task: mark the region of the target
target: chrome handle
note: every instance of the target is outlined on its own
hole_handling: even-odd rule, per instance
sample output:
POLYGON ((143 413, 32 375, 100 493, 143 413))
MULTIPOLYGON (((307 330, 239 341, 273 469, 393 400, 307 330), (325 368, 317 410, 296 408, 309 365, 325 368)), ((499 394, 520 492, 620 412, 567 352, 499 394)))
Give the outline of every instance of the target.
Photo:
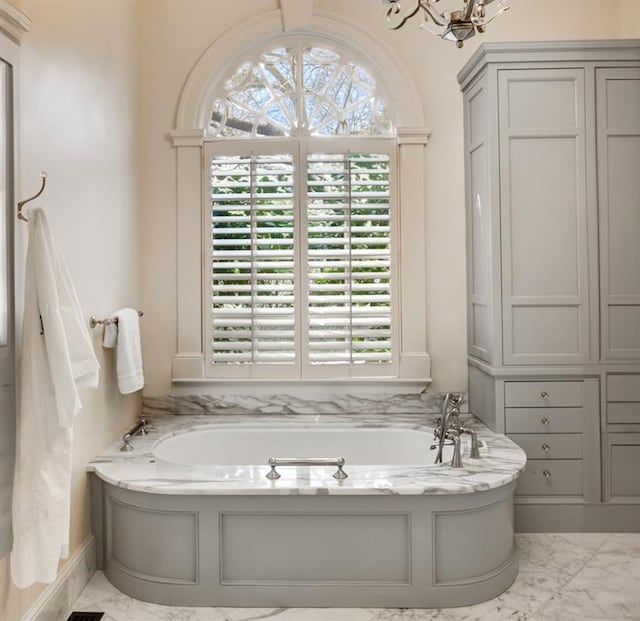
POLYGON ((545 391, 542 391, 540 395, 542 399, 547 399, 549 397, 549 393, 545 391))
POLYGON ((129 452, 135 449, 134 448, 130 441, 133 436, 139 433, 142 435, 148 435, 148 422, 146 418, 140 418, 135 424, 128 429, 122 437, 123 445, 120 449, 120 451, 125 452, 129 452))
POLYGON ((543 473, 542 473, 545 478, 550 478, 551 476, 551 472, 548 470, 547 469, 543 470, 543 473))
POLYGON ((342 470, 346 460, 342 457, 336 458, 329 457, 321 458, 276 457, 270 457, 268 463, 271 469, 266 475, 266 478, 273 480, 278 480, 281 476, 276 470, 277 465, 294 465, 319 466, 327 465, 337 467, 337 471, 332 476, 339 480, 347 479, 348 475, 342 470))
POLYGON ((544 425, 548 425, 550 421, 547 417, 543 417, 542 419, 541 417, 541 423, 544 425))
POLYGON ((548 452, 550 450, 550 446, 548 444, 544 443, 541 447, 543 451, 548 452))

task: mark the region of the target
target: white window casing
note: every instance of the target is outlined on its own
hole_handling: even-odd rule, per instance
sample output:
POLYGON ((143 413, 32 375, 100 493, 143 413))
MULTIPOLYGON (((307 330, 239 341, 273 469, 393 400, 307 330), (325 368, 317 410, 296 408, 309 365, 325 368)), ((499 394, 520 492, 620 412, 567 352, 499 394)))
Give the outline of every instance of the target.
MULTIPOLYGON (((373 381, 378 388, 424 384, 430 381, 430 362, 426 342, 425 213, 425 149, 430 132, 423 127, 416 91, 400 63, 394 71, 394 57, 355 24, 346 24, 327 15, 313 15, 310 40, 328 41, 338 49, 342 46, 354 53, 358 50, 374 65, 373 76, 391 77, 387 87, 392 100, 390 111, 396 134, 392 170, 395 188, 392 233, 397 254, 392 264, 395 287, 391 287, 394 328, 391 337, 396 355, 391 364, 380 364, 385 373, 377 376, 364 368, 377 365, 345 365, 337 374, 333 364, 305 364, 312 369, 302 369, 309 343, 299 341, 297 381, 285 370, 279 377, 271 371, 248 374, 243 378, 233 373, 219 374, 220 364, 213 371, 208 361, 207 345, 211 331, 205 298, 210 290, 211 272, 206 243, 211 243, 210 226, 207 220, 211 179, 207 167, 208 151, 215 142, 207 139, 212 98, 215 94, 211 80, 233 67, 233 49, 241 56, 249 46, 265 49, 284 40, 278 11, 272 16, 253 20, 216 41, 197 62, 187 82, 179 103, 176 127, 170 133, 176 153, 177 192, 176 210, 177 260, 177 349, 171 365, 174 392, 206 391, 206 385, 236 387, 247 393, 261 385, 273 392, 299 384, 309 389, 310 383, 319 382, 326 385, 346 382, 353 386, 373 381), (202 245, 193 242, 197 239, 205 240, 202 245)), ((372 153, 376 150, 339 146, 341 138, 302 139, 296 158, 318 140, 323 146, 316 153, 337 154, 344 150, 372 153)), ((306 177, 305 166, 298 165, 295 175, 306 177)), ((258 138, 254 142, 272 143, 273 138, 258 138)), ((304 324, 297 317, 296 330, 302 331, 304 324)), ((298 275, 299 282, 307 288, 307 279, 298 275)), ((232 142, 219 140, 215 148, 232 142)), ((361 339, 368 336, 364 325, 361 339)), ((300 217, 294 226, 301 227, 300 217)))

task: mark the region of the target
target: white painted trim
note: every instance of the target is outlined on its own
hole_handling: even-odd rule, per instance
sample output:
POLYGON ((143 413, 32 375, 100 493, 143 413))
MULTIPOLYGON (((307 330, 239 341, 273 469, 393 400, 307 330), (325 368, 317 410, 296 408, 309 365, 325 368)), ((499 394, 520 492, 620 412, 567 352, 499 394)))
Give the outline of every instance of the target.
POLYGON ((337 40, 340 44, 353 51, 356 57, 366 54, 366 64, 373 69, 374 77, 382 77, 387 87, 385 97, 390 111, 392 122, 396 127, 425 127, 425 120, 422 99, 413 79, 409 73, 404 62, 398 57, 393 48, 374 38, 357 21, 346 18, 344 15, 319 11, 315 12, 312 22, 312 29, 314 34, 320 33, 337 40))
POLYGON ((432 130, 421 127, 398 127, 396 130, 399 145, 412 144, 416 144, 427 145, 432 133, 432 130))
POLYGON ((203 146, 204 138, 206 133, 204 129, 177 129, 169 132, 169 135, 172 141, 173 146, 176 147, 203 146))
MULTIPOLYGON (((96 543, 95 537, 91 535, 72 555, 58 574, 54 582, 48 585, 35 601, 20 621, 47 621, 57 616, 52 616, 50 606, 64 589, 75 587, 76 593, 67 593, 66 606, 72 604, 87 584, 73 582, 72 578, 75 571, 83 562, 86 567, 95 567, 96 543)), ((65 610, 60 612, 69 612, 65 610)))
POLYGON ((0 0, 0 30, 5 32, 19 43, 23 34, 29 31, 31 26, 31 21, 26 15, 16 8, 6 0, 0 0))
MULTIPOLYGON (((215 383, 216 379, 206 379, 203 336, 207 329, 203 322, 202 285, 204 278, 202 248, 193 242, 202 237, 201 213, 203 208, 202 199, 196 196, 196 189, 207 190, 202 160, 204 143, 207 139, 213 98, 230 72, 247 56, 268 48, 270 44, 307 37, 321 44, 343 48, 370 71, 379 84, 381 95, 387 103, 392 124, 397 128, 400 164, 398 168, 399 246, 402 250, 399 284, 401 319, 399 326, 400 382, 409 378, 424 385, 431 373, 430 358, 427 352, 425 259, 424 250, 426 237, 424 148, 431 133, 425 126, 421 97, 409 73, 392 48, 374 38, 358 23, 338 14, 313 11, 313 0, 281 0, 281 10, 259 14, 235 27, 214 42, 196 62, 187 79, 179 101, 175 127, 169 134, 176 149, 177 197, 176 207, 178 296, 177 305, 177 351, 172 361, 172 379, 174 383, 201 381, 215 383), (402 352, 407 345, 412 352, 402 352)), ((324 378, 323 382, 331 384, 333 378, 324 378)))
POLYGON ((311 26, 311 22, 314 8, 314 0, 280 0, 280 8, 282 15, 282 27, 285 32, 289 32, 295 30, 309 30, 311 26))
MULTIPOLYGON (((257 16, 240 24, 215 41, 199 58, 188 77, 179 101, 175 127, 179 130, 198 128, 207 129, 209 122, 209 106, 216 91, 230 69, 236 65, 240 54, 267 47, 270 41, 287 35, 282 31, 282 15, 280 11, 275 11, 257 16)), ((330 13, 319 12, 313 15, 311 30, 304 32, 315 39, 335 43, 353 53, 354 57, 373 70, 374 77, 383 79, 379 81, 381 85, 387 84, 384 92, 394 126, 418 128, 425 125, 421 98, 413 81, 404 65, 392 49, 369 35, 358 23, 330 13)))

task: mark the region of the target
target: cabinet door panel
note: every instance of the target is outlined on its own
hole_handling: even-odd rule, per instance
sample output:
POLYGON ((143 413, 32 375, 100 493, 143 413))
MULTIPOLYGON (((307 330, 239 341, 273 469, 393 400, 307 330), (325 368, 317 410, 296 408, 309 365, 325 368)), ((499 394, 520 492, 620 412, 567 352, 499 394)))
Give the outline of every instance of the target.
POLYGON ((603 360, 640 359, 640 227, 640 119, 640 68, 613 69, 598 69, 596 78, 597 98, 597 135, 598 191, 600 222, 601 339, 603 360))
POLYGON ((485 81, 481 80, 465 95, 466 165, 467 217, 467 244, 470 249, 467 257, 468 289, 468 347, 471 354, 490 363, 493 359, 492 330, 492 298, 491 255, 492 250, 491 233, 489 170, 490 147, 488 138, 487 91, 485 81))
POLYGON ((502 234, 503 334, 504 364, 569 364, 589 361, 589 285, 587 240, 586 146, 584 73, 582 69, 550 69, 546 70, 502 70, 499 79, 501 218, 502 234))
POLYGON ((640 470, 640 434, 623 434, 609 433, 608 438, 608 471, 607 500, 621 501, 628 500, 637 501, 640 497, 640 478, 638 474, 640 470))

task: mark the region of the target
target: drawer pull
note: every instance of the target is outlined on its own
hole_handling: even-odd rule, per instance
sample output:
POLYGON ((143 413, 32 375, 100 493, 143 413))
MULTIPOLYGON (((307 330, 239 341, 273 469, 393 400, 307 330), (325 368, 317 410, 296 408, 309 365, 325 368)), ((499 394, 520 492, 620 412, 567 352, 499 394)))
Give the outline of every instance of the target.
POLYGON ((550 478, 551 476, 551 472, 548 470, 547 469, 543 470, 543 473, 542 473, 545 478, 550 478))
POLYGON ((542 391, 540 395, 542 399, 547 399, 549 397, 549 393, 545 391, 542 391))
POLYGON ((548 425, 550 421, 549 422, 549 418, 545 417, 544 416, 541 420, 541 423, 544 425, 548 425))
POLYGON ((548 452, 550 450, 550 446, 548 444, 544 443, 541 447, 543 451, 548 452))

